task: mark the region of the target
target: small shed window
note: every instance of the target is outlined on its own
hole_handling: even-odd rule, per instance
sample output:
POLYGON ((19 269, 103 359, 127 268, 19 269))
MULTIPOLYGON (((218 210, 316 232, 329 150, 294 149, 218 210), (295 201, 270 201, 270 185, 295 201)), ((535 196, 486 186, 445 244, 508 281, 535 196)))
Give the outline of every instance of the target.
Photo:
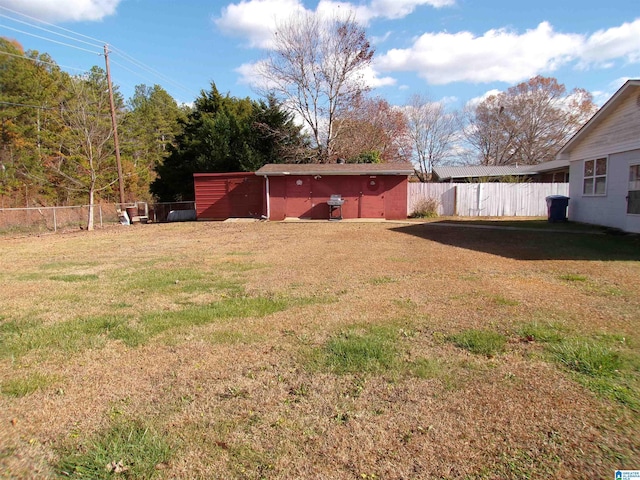
POLYGON ((593 160, 586 160, 584 163, 583 195, 606 195, 607 162, 606 157, 593 160))
POLYGON ((640 164, 638 165, 631 165, 629 172, 629 179, 627 203, 627 214, 640 214, 640 164))

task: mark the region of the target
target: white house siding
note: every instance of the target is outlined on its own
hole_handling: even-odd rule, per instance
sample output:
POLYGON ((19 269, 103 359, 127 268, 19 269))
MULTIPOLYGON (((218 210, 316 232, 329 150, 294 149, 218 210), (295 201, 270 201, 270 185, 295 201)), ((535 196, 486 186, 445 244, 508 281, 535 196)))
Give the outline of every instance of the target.
POLYGON ((599 124, 593 128, 586 137, 572 147, 568 154, 568 158, 561 154, 559 157, 573 161, 597 158, 611 154, 640 149, 640 108, 637 102, 637 98, 640 93, 640 89, 634 89, 636 94, 628 96, 624 102, 606 113, 599 124))
POLYGON ((597 119, 592 125, 587 124, 588 130, 576 136, 559 154, 559 158, 570 160, 570 187, 569 220, 611 227, 627 231, 640 233, 640 215, 627 215, 628 182, 630 165, 640 163, 640 88, 634 85, 629 85, 614 96, 618 96, 617 101, 609 106, 605 104, 597 119), (584 161, 608 157, 606 195, 583 196, 584 161))
POLYGON ((575 161, 571 163, 570 178, 570 185, 571 199, 569 205, 569 220, 617 228, 627 231, 640 233, 640 215, 627 215, 627 202, 629 171, 630 165, 640 163, 640 149, 608 156, 606 196, 583 196, 583 175, 584 161, 575 161))

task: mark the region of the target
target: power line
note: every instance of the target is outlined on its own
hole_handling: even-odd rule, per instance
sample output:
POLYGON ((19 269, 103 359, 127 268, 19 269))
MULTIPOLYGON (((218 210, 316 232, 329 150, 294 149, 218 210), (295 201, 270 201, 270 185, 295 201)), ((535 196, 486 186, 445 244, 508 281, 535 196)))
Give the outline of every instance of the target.
MULTIPOLYGON (((0 101, 0 105, 12 106, 26 108, 30 108, 42 110, 62 111, 66 113, 86 113, 85 111, 77 110, 71 110, 65 107, 63 103, 55 107, 46 106, 42 105, 34 105, 18 103, 10 102, 0 101)), ((106 113, 94 112, 89 111, 89 114, 93 116, 110 117, 111 115, 106 113)))
POLYGON ((3 6, 0 6, 0 9, 2 9, 23 17, 28 18, 34 21, 66 32, 71 33, 77 36, 85 38, 93 41, 99 44, 103 44, 107 43, 107 42, 73 31, 39 19, 3 6))
POLYGON ((87 52, 98 55, 100 55, 100 53, 87 49, 70 44, 62 42, 52 39, 31 33, 18 29, 4 25, 3 24, 0 28, 4 28, 20 33, 51 42, 79 50, 87 52))
POLYGON ((47 32, 48 33, 62 37, 73 41, 91 46, 97 48, 101 48, 101 46, 97 44, 91 43, 83 40, 77 39, 71 36, 59 33, 52 30, 17 19, 0 13, 0 17, 5 18, 18 23, 47 32))
MULTIPOLYGON (((51 35, 56 35, 75 42, 91 46, 91 47, 100 48, 96 43, 108 44, 108 43, 66 28, 60 27, 19 12, 6 7, 0 6, 0 10, 4 10, 31 20, 31 22, 18 19, 1 13, 0 17, 23 24, 29 27, 44 31, 51 35), (52 30, 53 29, 58 29, 75 36, 66 35, 52 30), (51 29, 39 26, 35 22, 51 27, 51 29), (76 38, 75 37, 81 37, 90 40, 92 43, 76 38)), ((125 61, 133 65, 133 67, 147 73, 139 73, 123 65, 112 60, 113 63, 135 75, 143 79, 147 79, 151 83, 156 83, 148 75, 158 78, 165 82, 189 94, 193 93, 190 89, 155 69, 147 65, 121 50, 112 46, 113 53, 119 56, 125 61)), ((10 30, 43 40, 67 47, 97 55, 103 55, 101 53, 61 41, 5 25, 0 25, 0 29, 3 27, 10 30)), ((87 69, 82 69, 74 67, 68 67, 59 65, 64 68, 70 68, 81 71, 87 71, 87 69)))
MULTIPOLYGON (((135 66, 152 74, 176 87, 181 89, 186 92, 191 93, 189 89, 183 85, 179 83, 164 75, 158 71, 150 67, 127 54, 123 51, 119 49, 112 47, 113 54, 114 53, 135 66)), ((125 69, 127 68, 118 63, 118 65, 125 69)), ((142 77, 139 73, 138 75, 142 77)))
POLYGON ((82 72, 86 72, 88 70, 82 68, 60 65, 54 62, 49 62, 36 58, 32 58, 25 55, 20 55, 14 54, 0 49, 0 55, 5 55, 23 59, 31 61, 35 63, 39 63, 57 67, 62 67, 68 69, 77 70, 82 72))

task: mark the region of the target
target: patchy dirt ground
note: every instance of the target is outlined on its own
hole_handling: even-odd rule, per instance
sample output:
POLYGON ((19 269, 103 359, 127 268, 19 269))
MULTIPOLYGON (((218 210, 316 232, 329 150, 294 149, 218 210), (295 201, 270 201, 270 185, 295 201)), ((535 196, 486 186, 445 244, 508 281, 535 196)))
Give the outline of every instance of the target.
MULTIPOLYGON (((380 479, 478 478, 612 478, 615 469, 640 469, 638 401, 640 302, 640 244, 636 238, 443 226, 437 223, 276 222, 143 225, 38 237, 0 239, 0 383, 0 476, 4 478, 56 478, 65 472, 60 460, 76 452, 91 452, 114 423, 140 422, 170 446, 171 453, 152 469, 157 478, 380 479), (618 355, 625 369, 603 378, 583 375, 554 360, 544 339, 521 332, 539 327, 558 336, 557 342, 584 338, 618 355), (339 370, 331 361, 332 340, 356 337, 390 349, 394 358, 369 368, 339 370), (450 340, 468 330, 496 331, 506 339, 506 347, 493 355, 475 354, 450 340)), ((148 478, 130 471, 102 471, 104 478, 148 478)), ((358 353, 369 359, 377 357, 365 347, 358 353)))

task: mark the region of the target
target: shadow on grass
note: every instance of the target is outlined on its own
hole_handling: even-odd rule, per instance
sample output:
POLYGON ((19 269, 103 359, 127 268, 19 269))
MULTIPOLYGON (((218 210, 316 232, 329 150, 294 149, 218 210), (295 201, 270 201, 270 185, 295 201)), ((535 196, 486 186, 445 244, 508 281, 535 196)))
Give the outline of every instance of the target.
POLYGON ((640 261, 640 235, 622 235, 606 234, 603 230, 569 223, 560 224, 537 221, 508 222, 507 221, 480 221, 430 222, 404 226, 392 229, 397 232, 452 246, 520 260, 535 260, 640 261))

